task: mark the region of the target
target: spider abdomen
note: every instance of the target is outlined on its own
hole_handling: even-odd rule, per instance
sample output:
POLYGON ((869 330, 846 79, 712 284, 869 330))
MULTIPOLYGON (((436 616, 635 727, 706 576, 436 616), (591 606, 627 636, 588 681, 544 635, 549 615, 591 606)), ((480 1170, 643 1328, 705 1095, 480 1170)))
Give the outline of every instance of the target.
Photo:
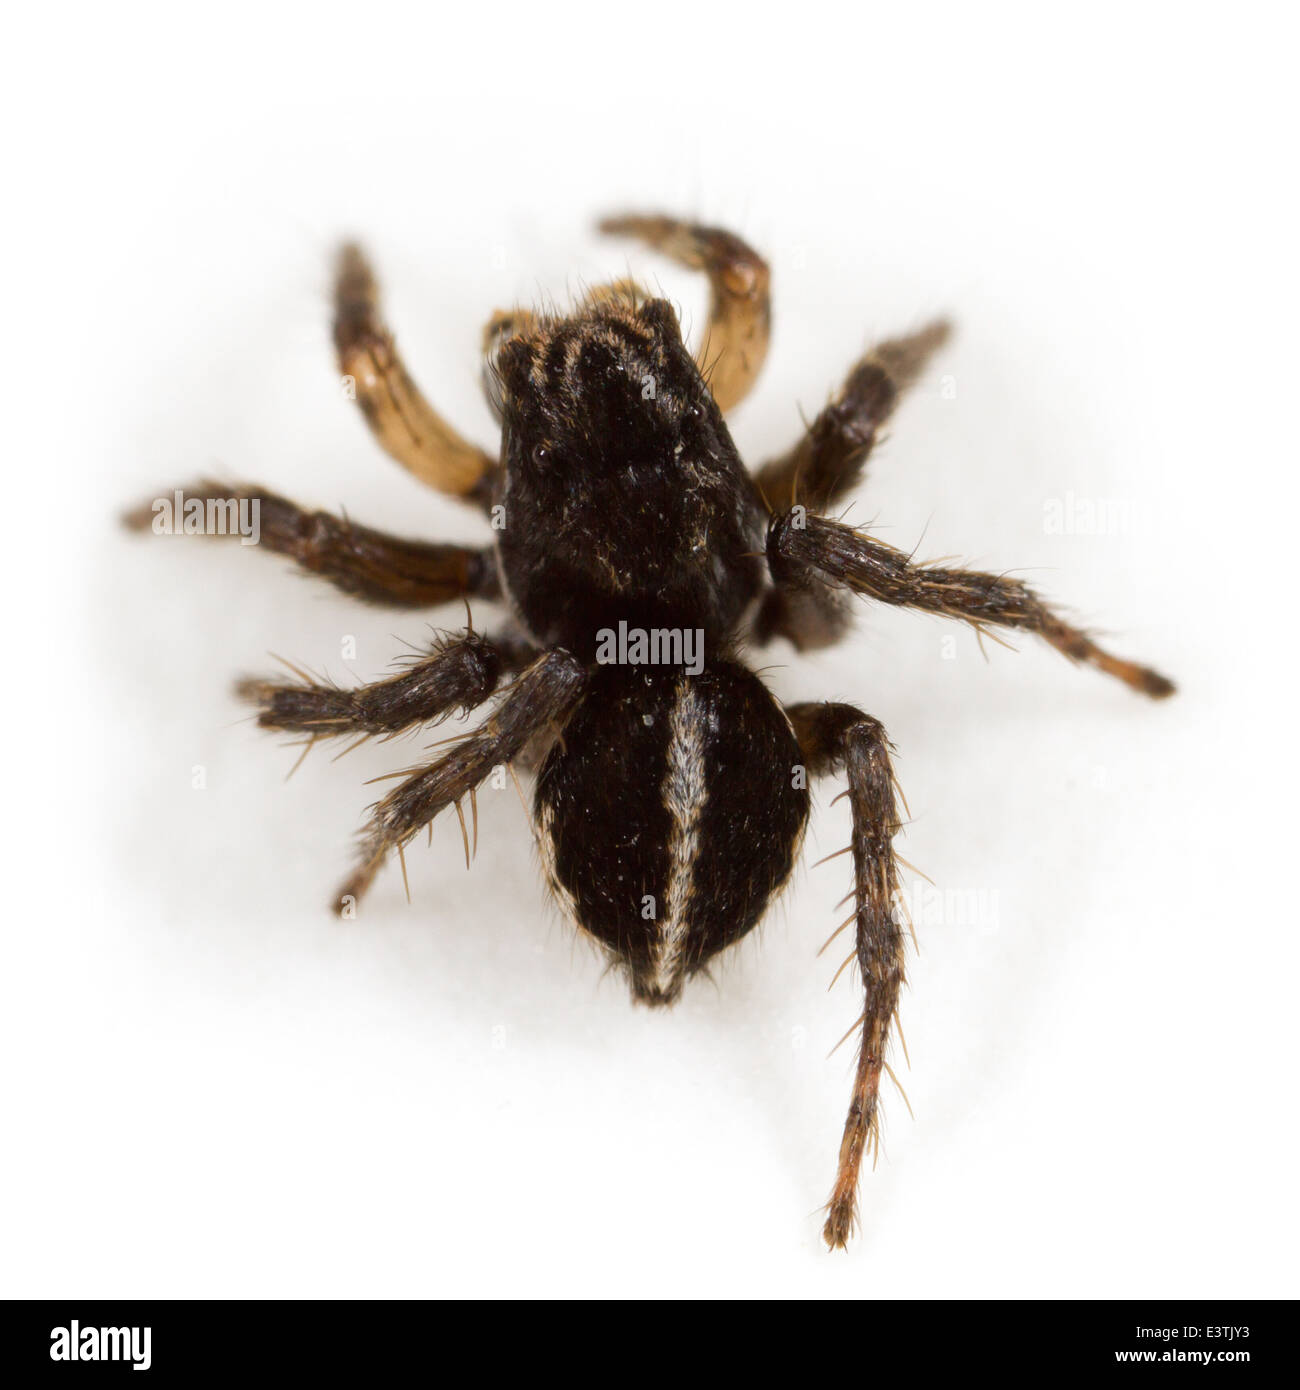
POLYGON ((642 1003, 674 1003, 687 977, 751 929, 788 876, 802 839, 810 803, 798 745, 786 715, 754 674, 729 662, 715 662, 695 676, 679 667, 597 666, 586 694, 543 764, 535 797, 544 864, 552 889, 576 924, 607 947, 628 971, 634 994, 642 1003))

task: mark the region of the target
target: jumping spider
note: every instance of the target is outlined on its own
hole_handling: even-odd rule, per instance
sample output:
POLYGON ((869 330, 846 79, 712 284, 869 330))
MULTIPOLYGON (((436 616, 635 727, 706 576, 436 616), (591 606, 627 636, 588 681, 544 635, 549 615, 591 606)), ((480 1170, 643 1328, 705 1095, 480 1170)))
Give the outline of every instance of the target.
MULTIPOLYGON (((565 912, 623 968, 638 1002, 672 1005, 690 976, 752 929, 790 875, 810 813, 806 774, 844 773, 851 807, 855 952, 865 991, 855 1078, 823 1238, 843 1248, 855 1223, 859 1164, 878 1140, 879 1086, 905 968, 893 839, 901 824, 888 740, 879 721, 846 703, 780 704, 741 659, 744 645, 785 637, 800 651, 833 643, 848 631, 853 594, 986 626, 1025 630, 1156 699, 1175 688, 1157 672, 1106 653, 1015 578, 914 564, 910 556, 826 514, 858 485, 873 445, 899 398, 950 332, 942 321, 868 351, 796 444, 752 474, 745 469, 723 419, 758 377, 770 337, 769 267, 730 232, 654 215, 607 219, 603 231, 635 237, 708 277, 712 294, 704 349, 691 356, 672 305, 625 279, 589 292, 570 314, 519 311, 495 315, 485 333, 485 383, 503 434, 498 458, 466 441, 432 409, 408 374, 379 313, 375 281, 359 249, 345 247, 338 264, 334 337, 339 362, 379 443, 417 478, 490 514, 496 541, 482 548, 395 538, 327 513, 306 511, 259 486, 234 489, 233 498, 260 504, 262 543, 362 601, 417 610, 468 597, 503 601, 511 618, 498 637, 449 635, 394 677, 358 688, 247 679, 239 692, 259 706, 261 727, 320 737, 389 735, 479 707, 507 682, 487 720, 399 784, 375 805, 359 860, 335 902, 353 909, 391 850, 401 849, 441 811, 470 797, 495 768, 517 762, 538 769, 533 806, 546 879, 565 912), (687 663, 683 642, 698 636, 705 660, 687 663), (613 632, 623 661, 608 659, 613 632)), ((203 483, 189 495, 230 500, 232 492, 203 483)), ((147 526, 148 507, 128 519, 147 526)))

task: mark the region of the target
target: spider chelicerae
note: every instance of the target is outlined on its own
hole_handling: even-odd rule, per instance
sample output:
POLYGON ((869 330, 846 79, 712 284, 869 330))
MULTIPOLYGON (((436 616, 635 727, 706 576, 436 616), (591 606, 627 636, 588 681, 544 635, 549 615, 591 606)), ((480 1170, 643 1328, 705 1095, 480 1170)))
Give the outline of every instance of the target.
MULTIPOLYGON (((826 514, 856 487, 883 424, 950 330, 943 321, 873 347, 792 447, 751 474, 742 463, 723 417, 751 389, 766 356, 770 326, 769 267, 730 232, 661 216, 620 216, 601 223, 604 232, 634 237, 707 276, 712 295, 704 344, 691 355, 672 305, 624 279, 590 291, 569 313, 518 310, 494 315, 485 332, 485 385, 502 430, 499 455, 480 450, 442 419, 411 380, 380 315, 375 280, 355 245, 340 253, 333 334, 340 365, 380 445, 417 478, 486 512, 494 541, 482 548, 397 538, 325 512, 310 512, 260 487, 187 489, 190 498, 258 504, 262 544, 363 602, 417 610, 471 597, 502 602, 509 616, 497 635, 447 634, 390 678, 348 690, 317 681, 242 680, 238 691, 258 706, 260 726, 317 739, 390 735, 480 707, 505 687, 478 729, 407 775, 374 806, 357 865, 335 900, 351 916, 382 863, 448 807, 476 809, 475 790, 496 770, 515 763, 537 770, 533 812, 545 877, 564 911, 624 969, 635 999, 652 1007, 675 1003, 689 978, 754 927, 790 875, 809 818, 809 777, 842 773, 851 807, 854 950, 865 994, 851 1100, 823 1234, 830 1247, 844 1247, 855 1224, 859 1165, 879 1140, 879 1089, 905 969, 895 838, 901 813, 884 727, 847 703, 780 704, 743 660, 743 650, 784 636, 800 651, 829 645, 847 633, 855 595, 959 619, 976 628, 1025 630, 1155 699, 1171 695, 1173 684, 1153 670, 1110 655, 1013 577, 914 563, 910 556, 826 514)), ((129 525, 148 527, 153 506, 128 514, 129 525)))

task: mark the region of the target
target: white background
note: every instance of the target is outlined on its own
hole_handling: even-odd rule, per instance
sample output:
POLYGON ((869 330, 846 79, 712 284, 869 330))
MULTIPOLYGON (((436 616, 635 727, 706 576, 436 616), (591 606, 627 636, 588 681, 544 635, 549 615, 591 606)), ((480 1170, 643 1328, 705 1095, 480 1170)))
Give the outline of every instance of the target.
POLYGON ((0 1009, 0 1293, 11 1295, 1295 1295, 1294 548, 1297 456, 1294 105, 1281 7, 1239 5, 1217 23, 1190 6, 617 6, 258 6, 103 6, 7 22, 3 60, 7 645, 4 780, 11 811, 0 1009), (327 337, 328 260, 344 233, 371 246, 407 360, 450 419, 486 443, 492 423, 478 392, 478 327, 492 308, 627 270, 658 282, 699 329, 705 288, 648 253, 594 238, 594 216, 628 206, 697 215, 744 233, 774 264, 775 340, 758 392, 733 415, 735 439, 752 463, 787 445, 870 339, 951 312, 960 335, 898 416, 852 517, 895 543, 1022 574, 1183 688, 1158 707, 1026 640, 1015 655, 923 616, 871 608, 843 648, 800 660, 784 646, 759 657, 782 698, 849 698, 885 720, 914 819, 899 848, 948 895, 924 911, 903 1014, 912 1066, 894 1060, 917 1117, 889 1092, 883 1161, 863 1182, 863 1232, 847 1255, 828 1255, 818 1236, 848 1094, 851 1049, 826 1056, 858 1011, 851 979, 826 989, 840 952, 817 957, 849 882, 844 860, 805 867, 847 841, 847 808, 822 789, 801 872, 765 926, 672 1013, 644 1013, 545 902, 515 792, 481 794, 480 854, 467 875, 454 820, 409 856, 414 906, 390 869, 356 924, 326 913, 377 775, 418 758, 421 739, 307 760, 252 728, 228 691, 235 674, 272 670, 269 650, 347 679, 377 677, 427 620, 364 609, 252 549, 122 537, 117 510, 205 473, 260 481, 304 502, 428 539, 487 537, 479 517, 423 490, 379 452, 337 387, 327 337), (1122 518, 1102 534, 1049 534, 1048 508, 1105 502, 1122 518))

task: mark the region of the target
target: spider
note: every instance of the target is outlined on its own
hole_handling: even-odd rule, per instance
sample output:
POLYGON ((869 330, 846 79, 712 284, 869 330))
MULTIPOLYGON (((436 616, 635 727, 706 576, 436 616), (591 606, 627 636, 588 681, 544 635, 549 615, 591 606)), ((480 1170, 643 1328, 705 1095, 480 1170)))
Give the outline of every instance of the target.
MULTIPOLYGON (((338 257, 333 335, 339 363, 380 446, 420 480, 486 512, 495 540, 484 548, 397 538, 324 512, 310 512, 261 487, 188 489, 191 498, 258 503, 263 544, 361 601, 414 610, 472 598, 502 601, 510 617, 497 636, 445 634, 392 677, 347 690, 314 679, 241 681, 263 728, 319 738, 388 736, 480 707, 502 691, 477 729, 401 779, 372 809, 357 863, 335 902, 350 917, 383 863, 444 810, 470 799, 477 834, 476 789, 497 769, 516 764, 536 772, 533 817, 546 880, 563 910, 625 973, 635 1001, 658 1008, 677 1002, 688 979, 753 929, 791 874, 810 813, 809 777, 843 773, 851 809, 852 925, 864 996, 851 1098, 822 1235, 830 1248, 844 1248, 856 1223, 859 1166, 879 1146, 880 1084, 906 966, 895 839, 901 803, 881 722, 847 703, 779 703, 743 659, 744 648, 785 637, 798 651, 827 646, 849 630, 854 596, 960 619, 976 629, 1019 629, 1157 699, 1175 690, 1161 674, 1107 653, 1015 578, 926 564, 827 514, 857 486, 882 427, 950 330, 942 320, 868 350, 795 444, 751 474, 742 462, 723 418, 750 391, 766 356, 770 327, 769 266, 733 233, 664 216, 631 214, 602 221, 603 232, 634 238, 706 276, 712 291, 703 348, 691 355, 672 304, 625 279, 590 290, 568 313, 519 310, 494 315, 484 333, 485 388, 502 432, 496 457, 466 440, 433 409, 410 377, 380 314, 376 282, 360 249, 349 244, 338 257)), ((150 508, 140 508, 127 522, 147 527, 150 508)))

